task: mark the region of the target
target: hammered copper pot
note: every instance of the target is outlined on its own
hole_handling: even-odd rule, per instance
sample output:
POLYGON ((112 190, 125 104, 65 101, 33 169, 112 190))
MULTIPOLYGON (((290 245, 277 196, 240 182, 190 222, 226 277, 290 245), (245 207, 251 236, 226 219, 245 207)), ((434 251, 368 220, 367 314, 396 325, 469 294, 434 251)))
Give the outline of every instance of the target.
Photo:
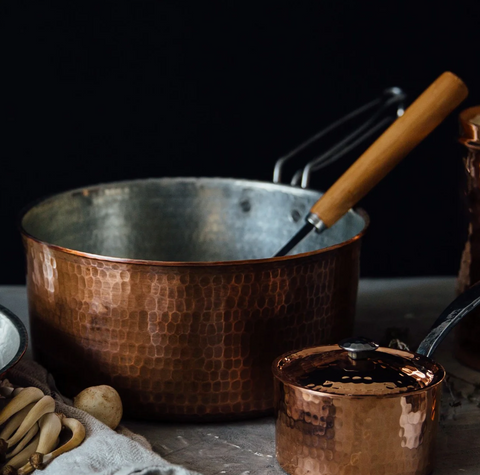
POLYGON ((442 313, 415 353, 391 348, 382 348, 365 338, 349 339, 334 345, 316 347, 288 352, 274 360, 276 431, 276 455, 279 463, 286 472, 292 475, 316 474, 321 475, 429 475, 434 468, 435 444, 440 408, 443 381, 446 373, 443 367, 431 359, 432 354, 450 329, 480 304, 480 285, 476 285, 462 294, 442 313))
POLYGON ((300 244, 294 256, 271 258, 299 227, 310 206, 321 196, 319 192, 281 185, 245 180, 206 178, 164 178, 111 183, 61 193, 34 204, 22 214, 21 227, 26 252, 28 297, 33 351, 36 358, 52 372, 61 391, 70 397, 89 385, 110 384, 120 392, 128 416, 168 420, 221 420, 247 418, 269 413, 273 407, 273 385, 270 371, 272 359, 290 349, 334 342, 352 333, 359 272, 360 239, 368 224, 366 213, 352 210, 323 235, 312 234, 300 244))
POLYGON ((400 366, 389 386, 386 382, 372 380, 379 368, 372 368, 363 375, 345 367, 347 358, 338 345, 315 350, 297 352, 287 357, 309 359, 325 357, 341 361, 339 381, 321 387, 314 383, 300 387, 292 381, 283 382, 278 379, 276 385, 278 408, 276 419, 276 450, 279 463, 288 473, 298 475, 315 474, 328 475, 370 475, 380 473, 391 475, 427 475, 433 470, 434 448, 441 395, 441 382, 445 374, 442 369, 414 358, 405 351, 380 348, 381 360, 376 366, 383 364, 393 366, 387 357, 392 355, 403 359, 404 368, 418 372, 417 383, 401 384, 393 379, 404 380, 400 366), (433 373, 429 379, 428 372, 433 373))

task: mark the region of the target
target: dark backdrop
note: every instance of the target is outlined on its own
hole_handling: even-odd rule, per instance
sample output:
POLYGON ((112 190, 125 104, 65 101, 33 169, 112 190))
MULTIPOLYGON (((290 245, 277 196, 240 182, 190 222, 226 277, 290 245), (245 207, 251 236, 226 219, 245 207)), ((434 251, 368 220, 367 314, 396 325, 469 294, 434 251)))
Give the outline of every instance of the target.
MULTIPOLYGON (((39 197, 81 186, 123 179, 166 176, 219 176, 270 180, 275 160, 317 130, 379 94, 385 87, 400 86, 408 93, 410 102, 444 70, 450 70, 462 77, 471 90, 469 98, 360 203, 370 214, 372 223, 363 243, 362 276, 452 275, 457 272, 467 224, 463 190, 463 148, 458 142, 458 114, 462 109, 480 103, 480 72, 476 55, 480 17, 479 2, 418 2, 314 1, 291 2, 163 1, 102 1, 92 2, 3 0, 0 4, 0 70, 1 244, 0 284, 24 284, 24 259, 16 219, 21 208, 39 197)), ((325 190, 358 155, 361 149, 315 176, 311 186, 325 190)), ((312 148, 304 159, 323 151, 324 143, 312 148)))

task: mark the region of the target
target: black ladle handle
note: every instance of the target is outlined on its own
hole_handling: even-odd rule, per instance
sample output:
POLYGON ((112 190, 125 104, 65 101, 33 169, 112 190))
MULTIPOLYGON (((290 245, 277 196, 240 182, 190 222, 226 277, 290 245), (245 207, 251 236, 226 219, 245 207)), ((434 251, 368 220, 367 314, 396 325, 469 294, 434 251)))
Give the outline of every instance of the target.
POLYGON ((477 283, 461 294, 443 311, 432 326, 429 332, 420 344, 416 352, 419 354, 429 357, 433 354, 437 347, 454 326, 455 326, 467 315, 480 305, 480 283, 477 283))

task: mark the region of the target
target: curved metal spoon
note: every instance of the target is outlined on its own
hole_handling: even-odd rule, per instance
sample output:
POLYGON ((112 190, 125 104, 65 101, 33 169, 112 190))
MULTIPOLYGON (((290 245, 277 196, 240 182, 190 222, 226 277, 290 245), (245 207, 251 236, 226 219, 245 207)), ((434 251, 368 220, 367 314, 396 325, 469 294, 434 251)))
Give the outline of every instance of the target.
POLYGON ((477 283, 461 294, 444 310, 434 323, 427 335, 420 344, 416 353, 429 357, 433 354, 436 349, 453 327, 457 325, 463 318, 480 305, 480 283, 477 283))

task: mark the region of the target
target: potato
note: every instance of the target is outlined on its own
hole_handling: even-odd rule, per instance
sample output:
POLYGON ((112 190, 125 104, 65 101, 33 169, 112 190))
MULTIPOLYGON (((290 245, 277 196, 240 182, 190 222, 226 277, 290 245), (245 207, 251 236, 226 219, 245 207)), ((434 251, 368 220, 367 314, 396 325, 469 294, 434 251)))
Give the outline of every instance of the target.
POLYGON ((118 393, 113 387, 106 385, 100 385, 87 388, 82 391, 74 398, 73 403, 75 407, 88 413, 111 428, 116 429, 123 415, 123 407, 121 399, 118 393))

